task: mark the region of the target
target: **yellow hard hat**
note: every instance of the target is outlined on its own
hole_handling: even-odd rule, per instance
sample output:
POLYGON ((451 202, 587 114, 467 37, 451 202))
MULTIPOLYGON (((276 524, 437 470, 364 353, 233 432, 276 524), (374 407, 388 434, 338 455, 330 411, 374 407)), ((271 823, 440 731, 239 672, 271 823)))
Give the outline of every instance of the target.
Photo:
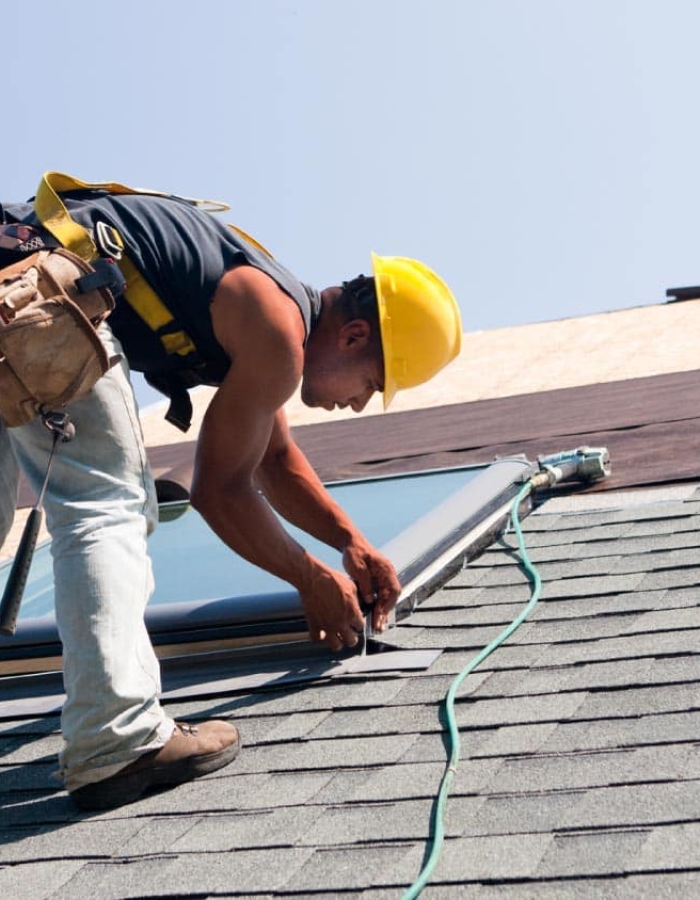
POLYGON ((403 257, 381 257, 372 252, 372 260, 384 361, 384 384, 383 401, 385 410, 398 390, 416 386, 430 379, 458 355, 461 347, 462 327, 458 304, 448 286, 428 267, 416 260, 403 257))

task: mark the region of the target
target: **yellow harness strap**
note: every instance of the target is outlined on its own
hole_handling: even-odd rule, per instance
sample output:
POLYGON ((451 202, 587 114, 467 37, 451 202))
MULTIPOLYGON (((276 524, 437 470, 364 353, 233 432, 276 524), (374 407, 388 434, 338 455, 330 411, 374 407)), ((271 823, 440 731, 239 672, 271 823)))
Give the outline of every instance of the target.
MULTIPOLYGON (((89 231, 73 220, 59 194, 66 191, 85 189, 90 190, 102 190, 115 194, 146 194, 164 197, 173 196, 160 191, 131 188, 116 182, 88 183, 69 175, 57 172, 46 172, 40 180, 33 207, 40 222, 61 245, 89 262, 99 257, 100 253, 89 231)), ((123 253, 117 261, 127 284, 124 296, 129 304, 145 323, 157 334, 167 353, 187 356, 195 351, 195 345, 183 329, 160 333, 174 322, 174 318, 141 273, 123 253)), ((210 212, 224 211, 229 209, 228 205, 214 201, 188 200, 210 212)), ((247 241, 270 256, 269 251, 253 238, 232 224, 232 229, 247 241)), ((111 232, 121 239, 114 228, 111 232)))

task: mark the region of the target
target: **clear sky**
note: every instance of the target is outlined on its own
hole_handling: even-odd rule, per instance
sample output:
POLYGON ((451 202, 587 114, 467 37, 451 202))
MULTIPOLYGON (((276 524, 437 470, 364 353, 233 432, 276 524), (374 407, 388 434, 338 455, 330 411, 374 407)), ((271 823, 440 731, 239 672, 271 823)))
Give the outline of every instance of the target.
POLYGON ((697 222, 700 206, 697 38, 700 33, 700 4, 695 0, 287 0, 123 0, 117 3, 35 1, 3 3, 1 200, 27 199, 45 169, 58 169, 88 180, 110 180, 225 201, 233 207, 228 218, 256 236, 302 279, 321 288, 369 270, 369 251, 419 257, 446 278, 460 302, 465 330, 489 329, 665 301, 666 287, 700 283, 700 253, 697 222))

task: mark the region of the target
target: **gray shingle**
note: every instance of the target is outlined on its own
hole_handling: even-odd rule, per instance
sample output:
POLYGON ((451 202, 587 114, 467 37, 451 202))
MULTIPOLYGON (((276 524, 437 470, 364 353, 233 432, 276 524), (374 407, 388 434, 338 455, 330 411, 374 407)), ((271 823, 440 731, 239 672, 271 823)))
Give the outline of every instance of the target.
POLYGON ((525 543, 526 547, 566 546, 580 543, 585 544, 600 542, 605 542, 610 552, 610 542, 614 542, 618 538, 635 536, 635 526, 629 522, 613 523, 605 516, 601 516, 600 520, 601 524, 595 524, 585 527, 579 522, 575 522, 571 516, 560 517, 556 525, 547 518, 537 521, 533 518, 526 520, 524 529, 525 543))
POLYGON ((309 736, 325 719, 333 714, 329 709, 304 713, 293 713, 285 717, 280 721, 275 720, 274 726, 267 731, 265 739, 269 741, 278 741, 295 740, 309 736))
POLYGON ((474 835, 546 833, 555 831, 565 820, 565 814, 576 805, 582 793, 575 791, 562 791, 525 795, 492 795, 487 797, 471 827, 474 835))
POLYGON ((319 769, 330 769, 341 767, 385 764, 397 760, 409 749, 416 739, 416 734, 380 736, 369 735, 359 738, 350 738, 293 742, 276 745, 250 747, 235 763, 240 773, 319 769))
POLYGON ((690 751, 690 746, 681 744, 672 746, 659 746, 621 750, 613 750, 590 753, 578 753, 549 756, 541 752, 535 756, 506 760, 499 769, 492 783, 487 786, 489 792, 536 792, 573 789, 659 780, 670 781, 680 776, 690 751))
POLYGON ((547 744, 550 737, 560 726, 557 721, 539 724, 507 725, 481 732, 470 729, 466 732, 462 740, 467 752, 470 756, 501 757, 522 754, 530 754, 534 753, 547 744))
POLYGON ((565 878, 543 881, 537 880, 532 883, 499 884, 482 886, 477 900, 591 900, 601 898, 605 900, 640 900, 653 897, 657 900, 678 900, 682 898, 695 898, 700 892, 700 872, 688 872, 679 874, 649 873, 639 876, 618 874, 612 877, 600 878, 584 878, 579 881, 565 878))
MULTIPOLYGON (((425 763, 402 763, 366 771, 356 785, 351 788, 343 784, 341 789, 334 791, 335 780, 318 798, 327 803, 349 800, 360 802, 395 800, 402 798, 431 797, 436 795, 447 764, 447 755, 444 753, 444 761, 433 761, 425 763)), ((451 794, 457 795, 477 792, 489 784, 502 764, 500 760, 466 759, 458 768, 452 784, 451 794)))
POLYGON ((14 828, 11 833, 5 831, 5 836, 13 838, 0 845, 0 863, 12 863, 20 860, 43 859, 49 858, 62 859, 109 856, 137 833, 141 826, 139 820, 126 818, 116 819, 76 822, 69 827, 14 828))
POLYGON ((700 526, 700 516, 696 515, 684 517, 670 517, 664 520, 646 521, 641 521, 634 524, 630 529, 628 535, 634 537, 654 537, 663 534, 674 534, 678 532, 696 532, 700 526))
POLYGON ((309 803, 313 803, 329 782, 335 777, 334 772, 300 772, 291 771, 255 776, 264 779, 253 788, 242 793, 237 790, 237 782, 233 783, 228 794, 228 808, 237 809, 264 809, 273 808, 283 800, 284 804, 290 806, 297 806, 309 803))
POLYGON ((695 683, 678 685, 641 687, 622 691, 603 691, 590 695, 577 712, 580 718, 605 718, 622 715, 627 717, 654 713, 697 709, 699 701, 698 687, 695 683))
POLYGON ((700 746, 698 743, 694 743, 691 747, 681 774, 684 779, 696 779, 700 778, 700 746))
POLYGON ((135 858, 142 856, 149 857, 168 853, 179 838, 188 833, 203 820, 194 815, 183 816, 155 817, 146 820, 136 833, 119 848, 120 856, 135 858))
POLYGON ((176 853, 190 853, 194 852, 219 853, 247 848, 264 847, 273 848, 294 846, 304 844, 303 835, 312 828, 323 814, 323 808, 310 805, 304 806, 294 805, 271 809, 248 811, 230 815, 206 816, 192 823, 192 827, 176 839, 169 850, 176 853))
MULTIPOLYGON (((612 557, 624 558, 633 555, 686 548, 696 548, 700 546, 700 531, 691 527, 682 531, 680 526, 671 532, 664 534, 655 533, 637 536, 619 536, 612 541, 600 540, 596 541, 590 540, 577 543, 553 543, 533 545, 528 546, 528 554, 535 564, 554 562, 591 559, 603 561, 612 557)), ((515 549, 516 543, 511 539, 501 542, 497 542, 480 556, 469 563, 466 572, 487 568, 506 567, 513 565, 513 557, 504 551, 515 549)), ((528 533, 528 545, 530 540, 528 533)))
POLYGON ((559 829, 570 828, 581 829, 625 827, 638 825, 651 826, 660 823, 669 823, 700 818, 700 781, 665 782, 606 787, 590 790, 579 796, 578 800, 566 808, 558 822, 559 829))
POLYGON ((9 720, 0 720, 0 753, 4 745, 4 740, 10 740, 14 737, 21 737, 26 740, 52 734, 60 735, 60 728, 59 717, 52 715, 48 715, 42 718, 23 721, 9 720))
POLYGON ((657 591, 610 594, 580 598, 557 600, 551 599, 539 604, 533 614, 533 619, 542 620, 571 618, 575 619, 584 616, 604 615, 626 613, 639 613, 656 610, 660 608, 679 608, 697 605, 689 589, 683 593, 678 590, 662 590, 657 591))
POLYGON ((504 722, 511 724, 531 722, 543 722, 571 718, 585 702, 588 695, 584 692, 573 692, 554 696, 510 697, 499 699, 484 699, 477 702, 464 701, 457 704, 456 712, 459 725, 464 728, 481 727, 485 725, 499 726, 504 722))
POLYGON ((10 738, 5 744, 5 740, 0 740, 0 755, 3 765, 22 763, 49 761, 55 761, 63 745, 62 737, 56 734, 51 734, 46 736, 37 736, 30 740, 23 740, 16 737, 10 738))
MULTIPOLYGON (((388 706, 402 705, 411 706, 418 704, 433 704, 441 702, 447 693, 454 679, 454 671, 447 675, 431 674, 427 673, 405 680, 403 688, 399 691, 388 706)), ((469 683, 469 688, 472 690, 488 677, 488 673, 474 672, 474 678, 469 683)), ((430 672, 434 672, 435 666, 431 666, 430 672)))
MULTIPOLYGON (((321 849, 313 853, 303 866, 284 887, 313 895, 320 890, 333 891, 335 896, 341 896, 340 891, 360 890, 370 884, 394 887, 394 896, 399 893, 399 887, 408 887, 408 881, 414 870, 411 865, 414 852, 411 844, 388 845, 379 837, 367 846, 321 849)), ((417 854, 422 853, 422 845, 418 845, 417 854)), ((419 867, 415 867, 416 875, 419 867)))
POLYGON ((692 822, 691 823, 675 824, 659 826, 650 833, 639 855, 637 862, 637 869, 650 869, 665 870, 682 869, 696 866, 698 841, 700 840, 700 822, 692 822))
MULTIPOLYGON (((417 635, 402 631, 401 644, 408 649, 433 648, 442 646, 444 655, 450 657, 440 669, 439 662, 432 665, 430 671, 442 672, 446 669, 459 671, 476 657, 484 648, 485 643, 474 639, 474 629, 459 630, 439 629, 421 629, 417 635), (465 663, 453 667, 452 660, 458 657, 465 663)), ((540 644, 518 645, 511 642, 506 642, 484 661, 478 671, 484 672, 490 670, 517 668, 535 664, 547 649, 540 644)), ((488 636, 488 640, 501 635, 502 628, 494 628, 488 636)))
POLYGON ((688 566, 688 568, 678 568, 667 570, 652 571, 645 575, 639 586, 641 590, 656 590, 680 587, 700 586, 700 571, 697 566, 688 566))
POLYGON ((440 698, 436 698, 432 705, 423 704, 411 706, 388 706, 382 709, 368 710, 361 716, 351 711, 345 712, 337 711, 323 721, 310 735, 311 740, 369 735, 398 734, 441 730, 436 705, 440 698))
POLYGON ((0 892, 4 898, 16 898, 20 900, 27 898, 34 900, 49 900, 65 883, 70 881, 83 865, 83 861, 53 859, 45 861, 37 861, 0 868, 0 892))
MULTIPOLYGON (((370 844, 376 836, 385 841, 428 840, 433 797, 393 801, 381 801, 366 804, 357 802, 339 807, 326 807, 308 832, 305 839, 300 842, 316 846, 325 846, 343 844, 370 844)), ((483 802, 483 798, 452 796, 448 805, 445 822, 446 834, 461 834, 463 821, 471 816, 483 802)))
POLYGON ((691 740, 700 733, 700 711, 657 715, 646 715, 613 719, 604 718, 597 721, 565 722, 557 725, 543 747, 546 752, 564 752, 573 750, 602 749, 608 747, 623 747, 691 740))
MULTIPOLYGON (((6 840, 8 831, 16 826, 29 826, 38 827, 42 824, 50 824, 63 823, 75 820, 77 816, 74 806, 63 791, 54 788, 50 791, 11 791, 7 794, 0 795, 0 802, 2 806, 2 819, 0 825, 0 840, 6 840)), ((10 837, 13 832, 9 831, 10 837)))
MULTIPOLYGON (((464 837, 448 842, 436 871, 436 880, 458 880, 465 882, 499 879, 525 878, 533 875, 553 839, 551 834, 521 834, 516 836, 506 835, 492 835, 481 837, 464 837)), ((418 857, 418 852, 414 849, 413 858, 418 857)))
POLYGON ((52 793, 61 786, 55 775, 59 764, 56 756, 44 760, 21 764, 0 766, 0 795, 10 792, 23 791, 35 791, 40 790, 46 793, 52 793))
POLYGON ((665 609, 648 612, 636 618, 626 629, 627 633, 641 634, 666 630, 679 630, 690 628, 700 631, 700 606, 679 609, 665 609))
POLYGON ((456 650, 472 649, 475 655, 486 645, 498 637, 503 630, 503 625, 497 625, 489 627, 472 627, 467 629, 442 627, 438 622, 435 627, 425 627, 415 632, 407 630, 402 634, 401 643, 408 649, 429 648, 447 650, 456 650))
POLYGON ((567 619, 556 621, 525 621, 511 639, 518 643, 540 643, 553 644, 589 641, 601 638, 611 637, 633 630, 641 615, 636 612, 628 615, 587 616, 574 619, 567 619))
POLYGON ((696 653, 698 644, 696 630, 679 630, 643 635, 613 637, 590 642, 563 644, 548 648, 540 654, 540 662, 545 665, 566 664, 574 664, 587 662, 696 653))
POLYGON ((209 893, 221 893, 227 890, 264 892, 273 890, 288 881, 310 856, 313 851, 307 848, 275 848, 273 854, 263 850, 240 850, 235 853, 235 865, 227 854, 207 853, 195 853, 176 856, 156 856, 146 859, 124 859, 86 865, 55 894, 55 900, 93 900, 97 896, 102 900, 121 900, 125 897, 162 897, 165 891, 169 896, 205 896, 209 893))
POLYGON ((640 849, 648 838, 647 830, 631 830, 599 833, 556 835, 537 869, 536 874, 541 877, 585 876, 611 873, 615 874, 635 869, 640 849))
POLYGON ((689 567, 693 565, 698 553, 698 544, 691 547, 670 549, 663 551, 658 550, 654 551, 648 550, 642 553, 626 555, 618 558, 610 570, 616 573, 627 572, 644 572, 689 567))
MULTIPOLYGON (((405 763, 420 762, 435 762, 443 766, 448 754, 446 740, 444 733, 423 734, 402 757, 400 761, 405 763)), ((480 748, 489 741, 492 735, 492 730, 483 730, 479 731, 462 729, 461 745, 462 751, 461 758, 465 759, 478 753, 480 748)))
POLYGON ((610 662, 592 663, 580 666, 545 667, 520 671, 497 672, 492 674, 480 685, 479 694, 483 696, 553 693, 565 690, 588 690, 594 688, 618 686, 633 686, 642 683, 659 681, 663 676, 652 659, 633 659, 610 662))

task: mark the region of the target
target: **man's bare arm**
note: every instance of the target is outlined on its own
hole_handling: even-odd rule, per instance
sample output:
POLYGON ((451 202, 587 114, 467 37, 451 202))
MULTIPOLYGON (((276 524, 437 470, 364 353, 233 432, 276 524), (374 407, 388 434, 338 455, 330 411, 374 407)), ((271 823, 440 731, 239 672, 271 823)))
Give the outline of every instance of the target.
POLYGON ((230 370, 208 407, 198 441, 192 490, 192 503, 226 544, 249 561, 290 582, 299 590, 313 639, 326 639, 333 649, 356 643, 362 620, 352 580, 313 557, 287 533, 257 488, 256 475, 270 443, 278 412, 297 386, 303 367, 303 322, 295 305, 266 275, 247 266, 227 272, 219 286, 211 308, 216 337, 232 359, 230 370))
POLYGON ((356 583, 362 597, 368 605, 373 605, 372 622, 376 630, 384 630, 391 610, 397 601, 400 591, 400 584, 392 564, 369 543, 340 506, 334 501, 303 453, 291 436, 284 413, 281 409, 277 414, 269 444, 258 471, 258 481, 270 503, 288 521, 342 553, 345 569, 356 583))

